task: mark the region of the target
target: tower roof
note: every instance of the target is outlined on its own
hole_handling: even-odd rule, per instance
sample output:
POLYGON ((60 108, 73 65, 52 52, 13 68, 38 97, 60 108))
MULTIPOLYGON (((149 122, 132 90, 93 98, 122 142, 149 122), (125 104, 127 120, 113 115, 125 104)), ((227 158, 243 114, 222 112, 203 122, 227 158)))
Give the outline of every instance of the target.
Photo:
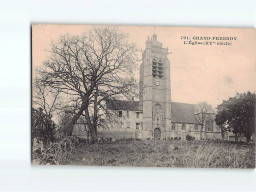
POLYGON ((157 41, 157 35, 154 33, 152 37, 153 41, 157 41))
POLYGON ((151 38, 148 38, 147 42, 146 40, 146 48, 149 47, 153 46, 154 47, 158 47, 162 48, 162 43, 160 43, 157 39, 157 34, 156 36, 155 32, 151 38))

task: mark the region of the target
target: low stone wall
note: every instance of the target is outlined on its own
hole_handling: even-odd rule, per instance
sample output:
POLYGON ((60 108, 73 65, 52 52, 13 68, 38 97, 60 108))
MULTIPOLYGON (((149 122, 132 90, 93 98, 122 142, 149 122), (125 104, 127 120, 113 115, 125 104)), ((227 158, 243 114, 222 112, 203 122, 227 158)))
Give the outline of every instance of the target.
POLYGON ((128 138, 135 138, 135 133, 132 131, 100 131, 102 132, 98 132, 98 137, 101 138, 111 138, 115 139, 128 138))
POLYGON ((192 131, 187 134, 195 138, 195 140, 200 140, 200 131, 192 131))
MULTIPOLYGON (((135 138, 135 129, 131 129, 128 131, 121 130, 123 131, 115 130, 108 131, 106 130, 104 131, 99 128, 98 135, 99 138, 111 138, 115 139, 128 138, 135 138)), ((76 124, 74 127, 73 132, 73 136, 76 136, 82 138, 86 138, 87 136, 87 132, 85 130, 84 125, 76 124)))
POLYGON ((214 139, 222 139, 222 137, 221 132, 205 132, 205 137, 203 138, 207 139, 211 139, 209 140, 214 139))
MULTIPOLYGON (((134 129, 130 128, 129 130, 120 130, 114 129, 110 131, 104 130, 99 130, 98 133, 98 137, 101 138, 111 138, 115 139, 130 138, 143 138, 141 139, 153 138, 153 134, 152 131, 141 131, 140 133, 134 129)), ((200 131, 179 131, 175 130, 177 131, 170 131, 166 137, 174 138, 178 138, 182 140, 186 140, 186 136, 189 135, 195 138, 195 140, 200 140, 200 131)), ((87 134, 85 130, 83 125, 75 125, 74 128, 73 135, 79 137, 87 137, 87 134)), ((222 139, 221 132, 202 132, 202 138, 205 139, 222 139)), ((225 139, 228 140, 228 136, 225 136, 225 139)))
MULTIPOLYGON (((181 140, 185 140, 187 135, 189 135, 195 138, 195 140, 200 140, 200 131, 171 131, 170 133, 170 137, 174 138, 177 137, 181 139, 181 140)), ((205 139, 222 139, 222 137, 221 132, 202 132, 202 138, 205 139)), ((225 138, 226 139, 228 139, 227 135, 225 138)))

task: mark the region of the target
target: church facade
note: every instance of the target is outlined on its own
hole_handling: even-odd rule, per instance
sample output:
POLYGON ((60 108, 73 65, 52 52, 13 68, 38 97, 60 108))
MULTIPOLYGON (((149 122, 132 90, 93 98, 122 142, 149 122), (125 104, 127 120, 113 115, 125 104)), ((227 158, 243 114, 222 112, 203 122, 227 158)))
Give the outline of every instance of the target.
MULTIPOLYGON (((105 117, 104 126, 98 129, 98 137, 131 138, 129 137, 144 139, 180 139, 185 140, 189 136, 193 137, 193 139, 221 139, 221 132, 214 122, 214 117, 210 120, 206 121, 202 127, 196 115, 195 108, 196 105, 171 101, 171 77, 170 73, 171 69, 170 62, 168 58, 168 48, 163 48, 162 43, 158 42, 156 33, 146 41, 146 47, 142 55, 142 63, 140 66, 139 101, 110 100, 106 102, 106 108, 111 115, 105 117)), ((73 134, 77 135, 79 134, 77 129, 75 129, 73 134)))

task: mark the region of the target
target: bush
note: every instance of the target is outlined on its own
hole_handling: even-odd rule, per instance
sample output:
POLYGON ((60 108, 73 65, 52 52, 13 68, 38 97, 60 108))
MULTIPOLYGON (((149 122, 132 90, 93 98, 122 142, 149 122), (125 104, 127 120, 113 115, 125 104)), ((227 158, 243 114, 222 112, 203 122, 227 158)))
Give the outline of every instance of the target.
POLYGON ((54 137, 56 125, 55 124, 51 119, 51 117, 43 113, 42 109, 40 107, 39 110, 32 108, 32 127, 31 125, 32 133, 32 147, 36 144, 41 144, 46 145, 51 143, 54 141, 54 137))
POLYGON ((75 154, 76 150, 76 146, 80 145, 79 144, 78 138, 74 137, 65 137, 58 142, 52 143, 42 148, 43 147, 34 148, 32 155, 32 162, 33 164, 46 165, 54 165, 65 164, 65 163, 68 159, 72 159, 72 155, 75 154))
POLYGON ((188 135, 186 135, 186 140, 189 141, 195 140, 195 137, 188 135))

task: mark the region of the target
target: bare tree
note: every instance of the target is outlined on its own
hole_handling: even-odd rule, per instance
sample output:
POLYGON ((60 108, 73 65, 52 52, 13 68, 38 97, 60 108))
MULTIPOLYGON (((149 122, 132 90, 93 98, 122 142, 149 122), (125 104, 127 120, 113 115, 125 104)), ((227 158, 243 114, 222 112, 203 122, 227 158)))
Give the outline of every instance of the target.
POLYGON ((207 104, 207 102, 202 102, 198 103, 195 107, 195 114, 198 121, 201 126, 200 133, 200 141, 202 138, 202 131, 203 131, 205 127, 205 123, 210 120, 213 120, 214 111, 211 105, 207 104))
POLYGON ((35 79, 33 83, 34 84, 33 91, 33 96, 32 101, 34 105, 32 106, 41 108, 43 112, 51 118, 53 114, 53 113, 56 109, 60 108, 60 105, 58 101, 60 93, 61 92, 57 89, 53 88, 50 86, 45 85, 40 79, 36 78, 35 79))
POLYGON ((137 86, 136 80, 133 78, 134 68, 137 63, 137 51, 134 44, 127 43, 127 35, 119 32, 117 28, 103 27, 105 28, 96 28, 85 34, 80 36, 75 36, 65 35, 61 37, 57 43, 52 44, 51 55, 49 59, 44 62, 44 70, 39 72, 46 86, 50 86, 57 90, 67 94, 71 98, 79 98, 79 103, 78 108, 71 121, 66 127, 66 135, 72 135, 73 127, 80 116, 85 113, 87 124, 93 138, 94 140, 97 136, 97 128, 98 112, 100 107, 105 100, 124 97, 137 86), (90 110, 91 106, 95 109, 90 110))

